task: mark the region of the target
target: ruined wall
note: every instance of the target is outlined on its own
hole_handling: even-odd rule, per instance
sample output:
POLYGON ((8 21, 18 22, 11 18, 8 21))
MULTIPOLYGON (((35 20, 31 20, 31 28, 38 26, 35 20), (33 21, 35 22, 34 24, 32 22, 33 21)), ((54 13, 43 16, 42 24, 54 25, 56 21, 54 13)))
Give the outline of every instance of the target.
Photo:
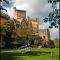
POLYGON ((50 33, 48 29, 39 29, 39 36, 40 36, 45 40, 47 41, 50 40, 50 33))
POLYGON ((28 20, 29 24, 28 27, 30 30, 32 35, 34 35, 38 34, 38 30, 39 29, 38 25, 39 27, 38 23, 38 19, 37 18, 33 19, 34 18, 29 18, 28 20))

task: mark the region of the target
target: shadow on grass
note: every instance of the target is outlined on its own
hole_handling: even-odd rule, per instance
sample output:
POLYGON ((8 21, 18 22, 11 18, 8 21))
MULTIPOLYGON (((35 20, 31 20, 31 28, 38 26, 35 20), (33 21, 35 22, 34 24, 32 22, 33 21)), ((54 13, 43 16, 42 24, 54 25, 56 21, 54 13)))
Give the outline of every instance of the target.
POLYGON ((11 54, 9 57, 9 54, 4 54, 6 55, 1 55, 0 58, 1 60, 24 60, 23 58, 19 56, 19 58, 19 59, 18 58, 18 57, 13 57, 15 56, 11 54))
POLYGON ((38 51, 24 51, 22 52, 8 52, 0 53, 0 59, 3 60, 24 60, 22 56, 50 56, 51 52, 47 52, 43 51, 42 52, 38 51), (18 56, 18 57, 17 58, 17 56, 18 56))
POLYGON ((19 57, 19 59, 17 57, 9 56, 1 56, 0 59, 2 60, 25 60, 21 57, 19 57))
POLYGON ((48 52, 42 51, 43 52, 37 51, 29 51, 25 52, 6 52, 1 54, 1 56, 8 56, 6 57, 13 56, 38 56, 42 55, 42 56, 46 55, 50 55, 51 53, 52 52, 48 52))
POLYGON ((29 52, 24 52, 20 55, 25 56, 39 56, 50 55, 50 52, 46 52, 42 51, 44 52, 36 51, 27 51, 29 52))

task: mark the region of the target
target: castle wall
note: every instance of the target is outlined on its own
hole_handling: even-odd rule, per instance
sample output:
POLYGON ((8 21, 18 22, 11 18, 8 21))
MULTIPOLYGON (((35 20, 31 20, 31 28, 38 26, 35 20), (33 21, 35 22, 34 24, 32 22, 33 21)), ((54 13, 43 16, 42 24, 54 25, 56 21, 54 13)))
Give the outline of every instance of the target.
POLYGON ((38 34, 38 28, 39 30, 38 23, 38 19, 29 18, 28 20, 29 22, 28 28, 30 29, 32 35, 34 35, 38 34))
POLYGON ((40 36, 46 41, 50 40, 50 33, 48 29, 40 29, 39 32, 39 36, 40 36))
POLYGON ((13 11, 14 19, 18 19, 17 20, 22 18, 26 19, 26 11, 24 10, 17 10, 15 6, 13 9, 13 11))

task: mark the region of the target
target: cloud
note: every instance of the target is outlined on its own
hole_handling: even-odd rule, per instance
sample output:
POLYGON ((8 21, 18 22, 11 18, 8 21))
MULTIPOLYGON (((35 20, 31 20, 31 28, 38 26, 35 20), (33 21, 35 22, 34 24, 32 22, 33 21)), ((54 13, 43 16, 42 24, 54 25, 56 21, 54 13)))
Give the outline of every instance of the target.
POLYGON ((43 23, 39 25, 39 29, 48 29, 50 24, 49 23, 48 21, 47 23, 41 22, 43 23))
POLYGON ((50 3, 49 5, 47 1, 48 0, 31 0, 33 1, 27 0, 16 0, 15 4, 13 5, 17 7, 17 9, 24 10, 28 11, 27 12, 27 16, 37 17, 40 16, 38 17, 42 17, 45 16, 43 17, 47 16, 47 15, 51 9, 50 3))
POLYGON ((35 17, 44 18, 42 17, 47 17, 48 14, 51 10, 51 4, 48 4, 47 0, 31 0, 33 1, 27 0, 10 0, 11 7, 15 7, 14 6, 18 9, 22 10, 26 10, 27 12, 27 16, 35 17), (13 5, 12 6, 12 4, 13 4, 13 5))
POLYGON ((32 18, 37 17, 39 18, 39 23, 43 21, 41 20, 49 15, 47 14, 52 10, 51 5, 52 4, 49 4, 47 0, 35 0, 29 1, 31 0, 16 0, 14 6, 18 9, 22 10, 26 10, 27 14, 27 16, 34 17, 32 18))

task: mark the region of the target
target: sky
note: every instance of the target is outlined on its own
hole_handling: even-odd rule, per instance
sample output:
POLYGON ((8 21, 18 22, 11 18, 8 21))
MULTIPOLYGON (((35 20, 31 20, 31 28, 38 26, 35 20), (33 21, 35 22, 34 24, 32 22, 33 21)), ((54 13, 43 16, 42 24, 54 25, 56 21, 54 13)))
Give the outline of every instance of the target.
MULTIPOLYGON (((12 11, 13 11, 13 7, 15 7, 20 10, 26 10, 27 17, 28 16, 29 16, 33 18, 37 18, 35 17, 39 18, 39 28, 42 29, 47 29, 49 25, 49 22, 45 23, 43 22, 43 18, 47 17, 50 11, 52 11, 52 8, 50 2, 49 4, 47 0, 10 0, 11 6, 9 7, 7 7, 8 13, 10 16, 13 16, 12 11)), ((50 30, 51 38, 51 39, 58 38, 59 34, 59 29, 57 28, 51 28, 53 29, 48 29, 50 30)), ((57 3, 57 7, 58 9, 58 5, 57 3)))

